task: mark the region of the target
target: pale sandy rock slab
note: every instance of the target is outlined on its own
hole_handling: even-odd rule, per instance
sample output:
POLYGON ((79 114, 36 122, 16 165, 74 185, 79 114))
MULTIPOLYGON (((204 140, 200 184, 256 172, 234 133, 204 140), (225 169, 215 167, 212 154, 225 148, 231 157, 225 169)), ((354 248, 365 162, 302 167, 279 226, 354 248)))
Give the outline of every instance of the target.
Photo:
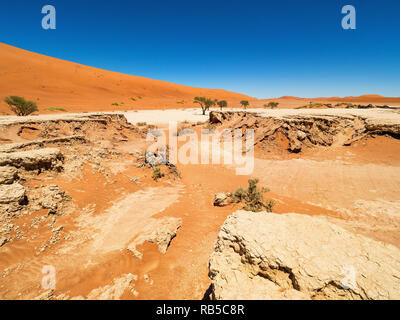
POLYGON ((0 184, 12 184, 15 180, 17 177, 17 172, 16 168, 8 166, 4 166, 6 167, 0 167, 0 184))
POLYGON ((132 252, 135 257, 140 259, 142 257, 142 253, 137 250, 136 247, 142 245, 145 241, 157 244, 158 248, 161 253, 165 254, 172 240, 176 235, 178 231, 182 224, 182 219, 179 218, 167 217, 156 219, 151 219, 149 220, 145 229, 127 246, 127 249, 132 252))
POLYGON ((25 190, 23 186, 18 183, 13 183, 15 184, 4 185, 0 185, 0 204, 21 203, 24 201, 25 197, 25 190))
POLYGON ((279 215, 265 212, 257 213, 238 211, 227 218, 219 233, 209 264, 209 274, 212 280, 212 298, 219 299, 400 299, 400 250, 393 246, 351 233, 321 218, 295 214, 279 215))
POLYGON ((60 150, 56 148, 47 148, 43 149, 24 151, 18 152, 4 153, 0 153, 0 166, 12 166, 18 168, 22 167, 28 170, 32 170, 44 168, 47 169, 52 169, 61 166, 63 160, 63 156, 60 150))
POLYGON ((43 187, 41 191, 41 197, 39 203, 44 209, 48 209, 50 214, 56 214, 61 209, 63 202, 71 200, 71 198, 66 194, 64 190, 60 189, 57 185, 49 185, 44 187, 43 187))
MULTIPOLYGON (((127 289, 130 289, 133 294, 137 296, 137 292, 133 289, 133 282, 137 280, 137 276, 130 273, 129 274, 125 274, 119 277, 114 279, 112 284, 92 290, 87 296, 87 300, 120 300, 122 296, 127 289)), ((79 300, 80 296, 75 298, 72 298, 72 300, 79 300)))
POLYGON ((213 204, 215 206, 221 207, 226 206, 233 203, 231 202, 233 202, 231 197, 231 193, 217 193, 215 196, 213 204))

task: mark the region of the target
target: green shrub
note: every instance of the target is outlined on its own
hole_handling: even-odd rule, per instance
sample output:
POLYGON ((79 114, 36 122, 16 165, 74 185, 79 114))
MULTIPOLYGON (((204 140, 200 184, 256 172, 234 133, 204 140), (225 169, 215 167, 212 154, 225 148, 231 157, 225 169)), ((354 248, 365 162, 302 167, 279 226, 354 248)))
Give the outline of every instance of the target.
POLYGON ((269 102, 268 104, 264 104, 264 105, 265 108, 269 108, 273 109, 278 107, 279 103, 277 102, 269 102))
POLYGON ((245 196, 247 192, 246 190, 241 187, 240 187, 232 193, 231 197, 234 203, 238 203, 244 200, 245 196))
POLYGON ((243 209, 249 211, 255 212, 259 212, 264 210, 268 212, 272 212, 272 209, 275 204, 273 200, 268 200, 266 204, 264 201, 263 192, 267 192, 270 190, 267 188, 263 188, 260 190, 257 186, 259 179, 248 179, 249 186, 247 190, 240 187, 235 191, 231 193, 231 197, 234 203, 239 203, 243 201, 245 202, 243 209))
POLYGON ((154 181, 157 181, 163 177, 164 177, 164 173, 162 173, 160 168, 158 167, 153 167, 153 172, 152 177, 154 181))
POLYGON ((193 103, 201 104, 200 105, 200 106, 202 110, 202 114, 205 115, 205 112, 210 109, 210 108, 216 104, 216 100, 214 100, 209 98, 203 97, 195 97, 193 103))
POLYGON ((59 111, 66 112, 67 110, 63 108, 57 107, 50 107, 44 110, 49 111, 59 111))
POLYGON ((246 109, 249 105, 249 101, 245 100, 241 100, 243 101, 240 101, 241 106, 245 108, 246 109))
POLYGON ((227 101, 225 100, 220 100, 222 101, 218 101, 217 104, 220 108, 221 112, 222 110, 222 109, 227 107, 228 105, 227 101))
POLYGON ((9 106, 12 111, 18 116, 26 116, 33 113, 34 112, 38 111, 38 108, 35 102, 30 101, 26 101, 24 98, 17 96, 12 96, 8 97, 4 100, 9 106))

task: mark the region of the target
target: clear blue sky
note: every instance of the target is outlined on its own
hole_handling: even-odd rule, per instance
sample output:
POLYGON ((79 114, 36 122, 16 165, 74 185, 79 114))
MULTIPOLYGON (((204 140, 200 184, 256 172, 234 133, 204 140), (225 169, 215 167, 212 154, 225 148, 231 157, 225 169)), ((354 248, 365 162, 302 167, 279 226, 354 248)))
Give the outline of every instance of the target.
POLYGON ((45 0, 2 0, 0 4, 0 41, 17 47, 55 57, 109 70, 198 87, 221 88, 263 98, 291 95, 307 97, 376 94, 391 96, 400 96, 400 0, 390 0, 201 0, 163 1, 141 0, 45 0), (41 28, 41 7, 47 4, 55 5, 57 12, 57 30, 47 32, 41 28), (354 5, 357 11, 357 30, 343 30, 341 26, 341 8, 348 3, 354 5))

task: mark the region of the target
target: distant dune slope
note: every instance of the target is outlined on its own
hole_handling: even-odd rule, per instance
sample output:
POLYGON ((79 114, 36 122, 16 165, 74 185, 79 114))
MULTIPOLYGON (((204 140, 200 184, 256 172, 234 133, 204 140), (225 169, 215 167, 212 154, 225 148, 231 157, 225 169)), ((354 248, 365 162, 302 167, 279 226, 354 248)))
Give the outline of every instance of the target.
POLYGON ((193 107, 193 96, 206 96, 217 99, 225 99, 232 104, 239 105, 239 101, 244 99, 255 102, 257 99, 241 94, 218 89, 205 89, 185 86, 157 80, 107 71, 37 54, 4 44, 0 43, 0 113, 9 112, 7 105, 3 101, 7 95, 18 95, 37 102, 41 112, 48 108, 65 108, 68 112, 91 111, 126 110, 133 109, 176 108, 193 107))
POLYGON ((86 66, 34 53, 1 43, 0 44, 0 114, 11 114, 10 110, 3 100, 6 96, 13 95, 23 96, 27 99, 37 102, 40 113, 60 112, 59 108, 70 112, 152 109, 173 109, 194 107, 193 100, 194 96, 205 96, 216 99, 224 99, 228 101, 230 107, 240 107, 240 100, 249 100, 251 107, 261 107, 270 101, 280 102, 279 108, 291 108, 305 105, 310 101, 328 103, 344 102, 400 105, 400 98, 389 98, 376 95, 365 95, 360 97, 307 98, 301 98, 289 96, 273 99, 265 99, 261 100, 241 94, 219 89, 205 89, 179 85, 163 81, 113 72, 86 66))

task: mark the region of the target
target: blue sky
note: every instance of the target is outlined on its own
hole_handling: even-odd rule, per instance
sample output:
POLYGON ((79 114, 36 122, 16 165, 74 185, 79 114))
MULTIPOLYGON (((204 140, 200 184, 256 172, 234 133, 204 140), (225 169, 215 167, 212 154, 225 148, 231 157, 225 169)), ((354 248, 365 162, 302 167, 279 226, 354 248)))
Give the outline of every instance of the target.
POLYGON ((393 0, 213 0, 154 1, 150 0, 45 0, 2 0, 0 4, 0 41, 31 51, 104 69, 197 87, 220 88, 243 93, 260 98, 265 98, 289 95, 306 97, 378 94, 389 96, 400 96, 400 1, 393 0), (54 5, 57 11, 57 29, 45 31, 41 27, 41 7, 47 4, 54 5), (354 5, 357 11, 357 30, 343 30, 341 26, 341 8, 347 4, 354 5))

